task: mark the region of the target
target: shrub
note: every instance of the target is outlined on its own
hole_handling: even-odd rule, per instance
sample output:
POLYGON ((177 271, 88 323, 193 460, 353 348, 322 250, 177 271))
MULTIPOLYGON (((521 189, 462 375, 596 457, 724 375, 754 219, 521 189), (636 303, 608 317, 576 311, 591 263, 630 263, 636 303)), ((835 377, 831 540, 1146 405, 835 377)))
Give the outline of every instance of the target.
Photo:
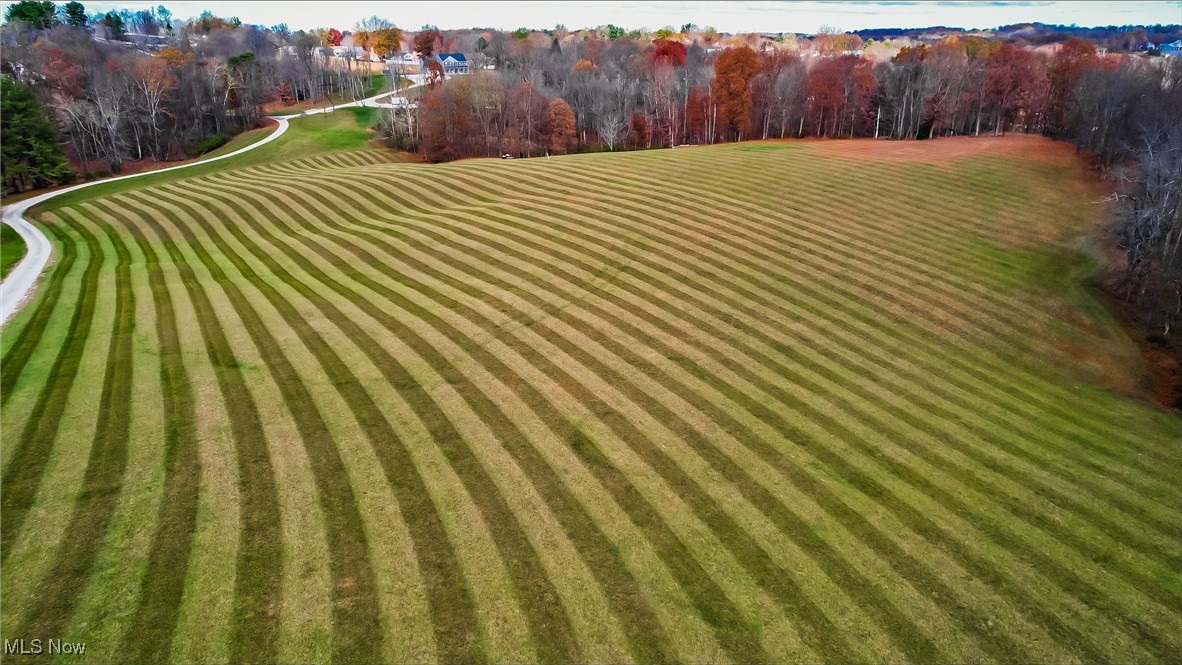
POLYGON ((192 144, 188 149, 187 152, 190 157, 199 156, 215 149, 223 145, 230 140, 230 136, 223 134, 214 134, 192 144))

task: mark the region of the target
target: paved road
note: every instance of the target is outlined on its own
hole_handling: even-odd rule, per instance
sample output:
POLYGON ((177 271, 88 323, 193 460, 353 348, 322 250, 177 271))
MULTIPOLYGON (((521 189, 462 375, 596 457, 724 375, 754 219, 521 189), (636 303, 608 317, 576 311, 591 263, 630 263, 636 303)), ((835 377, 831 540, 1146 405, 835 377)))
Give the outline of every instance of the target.
POLYGON ((217 157, 175 166, 133 174, 83 183, 48 192, 4 207, 0 213, 0 221, 13 227, 25 241, 28 249, 26 255, 0 284, 0 325, 5 323, 29 300, 37 279, 45 268, 52 253, 52 245, 45 234, 24 218, 24 213, 30 208, 62 194, 105 183, 161 173, 230 158, 262 146, 280 137, 288 128, 289 120, 300 116, 324 113, 333 109, 371 105, 386 108, 393 108, 394 104, 378 103, 376 99, 393 94, 387 92, 368 98, 331 107, 310 110, 302 113, 271 117, 278 122, 278 127, 264 139, 246 147, 217 157))

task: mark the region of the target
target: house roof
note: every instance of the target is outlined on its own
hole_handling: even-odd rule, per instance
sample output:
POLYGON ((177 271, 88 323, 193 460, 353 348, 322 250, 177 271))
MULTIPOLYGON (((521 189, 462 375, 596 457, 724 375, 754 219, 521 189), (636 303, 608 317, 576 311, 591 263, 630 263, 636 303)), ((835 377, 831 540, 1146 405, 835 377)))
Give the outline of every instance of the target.
POLYGON ((467 62, 465 55, 461 53, 439 53, 436 57, 442 61, 450 58, 458 62, 467 62))

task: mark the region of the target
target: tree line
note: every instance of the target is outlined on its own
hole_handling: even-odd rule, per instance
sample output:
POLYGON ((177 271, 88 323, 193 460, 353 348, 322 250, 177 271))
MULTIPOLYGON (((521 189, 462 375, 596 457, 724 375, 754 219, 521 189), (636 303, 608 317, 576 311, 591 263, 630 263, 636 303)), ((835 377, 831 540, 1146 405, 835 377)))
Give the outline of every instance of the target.
MULTIPOLYGON (((0 51, 0 69, 12 90, 31 89, 40 104, 20 106, 24 113, 46 112, 80 175, 118 171, 126 162, 145 159, 164 160, 181 158, 209 150, 241 131, 262 124, 264 104, 277 101, 292 102, 335 94, 359 98, 366 86, 370 73, 317 51, 322 39, 311 33, 292 33, 282 25, 268 29, 206 14, 186 23, 174 22, 166 8, 87 15, 81 3, 71 2, 57 8, 53 3, 27 0, 8 6, 0 51)), ((5 189, 9 192, 68 181, 70 177, 48 161, 42 170, 37 156, 60 149, 55 141, 6 156, 3 164, 5 189)), ((15 126, 4 119, 4 137, 15 136, 15 126)))
POLYGON ((907 139, 1017 131, 1067 136, 1075 129, 1070 115, 1083 72, 1116 71, 1122 80, 1142 77, 1168 66, 1165 61, 1099 54, 1090 42, 1072 38, 1050 55, 1015 44, 954 35, 931 45, 907 46, 885 62, 876 63, 857 50, 861 42, 843 42, 837 34, 828 47, 807 51, 749 46, 711 47, 668 39, 600 39, 593 34, 562 45, 556 37, 544 46, 498 32, 480 48, 495 64, 495 69, 449 79, 421 96, 417 134, 399 139, 422 140, 421 151, 431 161, 508 152, 525 157, 556 149, 652 148, 751 139, 815 137, 883 137, 907 139), (550 135, 547 119, 553 102, 571 110, 576 130, 567 138, 565 124, 559 124, 557 137, 550 135))

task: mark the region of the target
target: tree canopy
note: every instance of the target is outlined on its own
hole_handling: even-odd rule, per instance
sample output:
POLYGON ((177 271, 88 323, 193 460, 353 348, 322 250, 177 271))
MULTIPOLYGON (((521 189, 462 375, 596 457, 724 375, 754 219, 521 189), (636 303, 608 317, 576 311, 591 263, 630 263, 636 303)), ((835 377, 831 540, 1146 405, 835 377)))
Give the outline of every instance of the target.
POLYGON ((5 20, 9 22, 19 22, 33 28, 44 29, 52 27, 56 22, 55 7, 54 3, 47 0, 40 1, 36 0, 23 0, 10 5, 5 12, 5 20))

